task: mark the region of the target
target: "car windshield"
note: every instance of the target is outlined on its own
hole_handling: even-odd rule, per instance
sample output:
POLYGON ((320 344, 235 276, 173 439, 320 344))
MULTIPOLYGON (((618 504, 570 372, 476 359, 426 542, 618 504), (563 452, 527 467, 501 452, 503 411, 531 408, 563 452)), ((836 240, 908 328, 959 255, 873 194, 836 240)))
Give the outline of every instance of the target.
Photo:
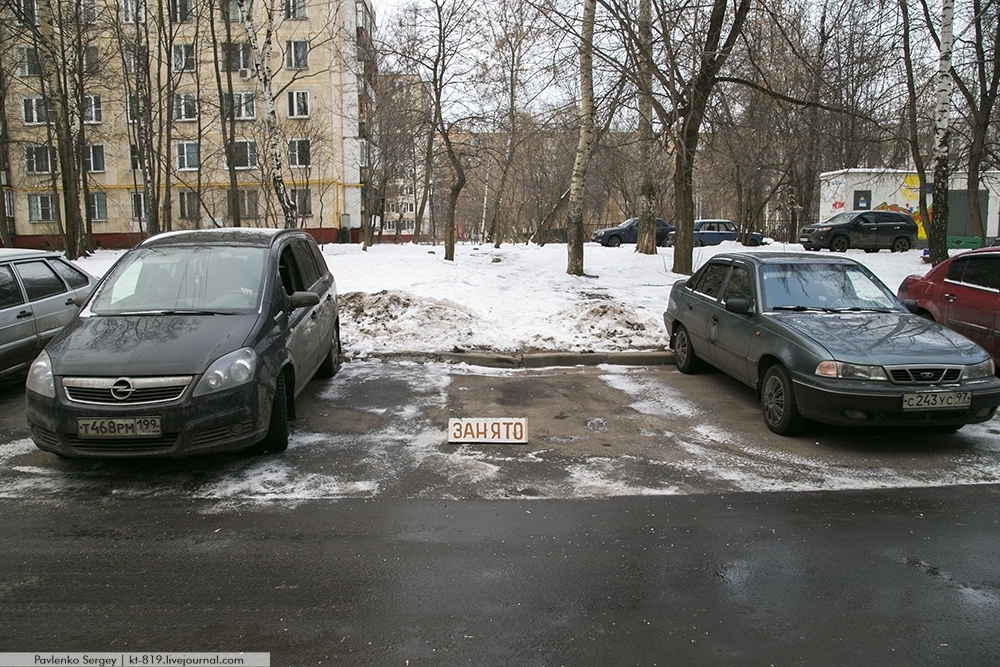
POLYGON ((761 268, 762 297, 765 311, 785 310, 817 310, 837 312, 855 310, 896 311, 904 309, 896 297, 872 274, 863 267, 843 264, 804 263, 767 264, 761 268))
POLYGON ((227 313, 256 311, 261 292, 265 252, 264 248, 221 246, 169 246, 137 249, 129 253, 114 267, 89 307, 90 314, 109 315, 155 313, 227 313))
POLYGON ((846 223, 851 221, 856 215, 855 213, 851 212, 845 212, 836 215, 822 223, 824 225, 833 225, 846 223))

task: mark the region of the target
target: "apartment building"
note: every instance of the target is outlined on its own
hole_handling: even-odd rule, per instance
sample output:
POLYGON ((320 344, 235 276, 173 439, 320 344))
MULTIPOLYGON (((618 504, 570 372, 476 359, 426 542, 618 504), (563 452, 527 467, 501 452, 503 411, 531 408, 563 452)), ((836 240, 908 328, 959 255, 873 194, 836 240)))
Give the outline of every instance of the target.
POLYGON ((155 4, 140 0, 17 0, 12 15, 0 20, 0 103, 0 171, 7 228, 13 246, 62 247, 68 229, 78 225, 93 247, 127 247, 154 231, 224 226, 285 227, 286 214, 275 192, 276 173, 284 184, 294 225, 310 230, 320 241, 359 240, 363 219, 370 214, 369 167, 374 149, 369 135, 376 71, 372 36, 374 16, 370 0, 177 0, 155 4))

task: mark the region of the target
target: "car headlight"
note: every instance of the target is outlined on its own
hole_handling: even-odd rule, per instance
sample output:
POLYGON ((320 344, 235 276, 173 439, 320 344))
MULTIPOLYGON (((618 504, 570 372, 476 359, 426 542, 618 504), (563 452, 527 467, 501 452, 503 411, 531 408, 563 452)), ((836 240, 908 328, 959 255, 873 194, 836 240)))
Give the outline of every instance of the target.
POLYGON ((49 398, 55 398, 55 389, 51 361, 49 355, 43 350, 31 365, 28 374, 25 387, 29 390, 49 398))
POLYGON ((885 381, 889 379, 881 366, 861 365, 828 360, 819 363, 815 370, 815 374, 825 377, 858 380, 874 380, 885 381))
POLYGON ((198 383, 192 395, 196 396, 203 395, 234 388, 253 379, 255 375, 257 362, 257 356, 254 350, 250 348, 242 348, 221 357, 211 364, 198 383))
POLYGON ((973 379, 993 376, 995 372, 995 366, 991 358, 986 361, 977 364, 966 366, 963 370, 961 377, 962 380, 973 379))

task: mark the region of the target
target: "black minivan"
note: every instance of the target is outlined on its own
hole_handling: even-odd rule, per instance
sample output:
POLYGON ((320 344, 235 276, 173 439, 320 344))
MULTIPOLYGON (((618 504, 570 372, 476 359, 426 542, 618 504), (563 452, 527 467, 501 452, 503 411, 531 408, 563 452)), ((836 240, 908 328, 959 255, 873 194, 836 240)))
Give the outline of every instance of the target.
POLYGON ((808 225, 802 228, 799 235, 799 241, 806 250, 818 250, 826 248, 836 252, 843 252, 852 248, 862 249, 868 252, 877 252, 882 249, 889 249, 893 252, 904 252, 914 247, 917 240, 917 226, 911 216, 905 213, 880 210, 876 211, 854 211, 841 213, 820 224, 808 225))
POLYGON ((37 447, 65 456, 122 457, 179 456, 256 447, 264 451, 284 451, 288 442, 288 419, 295 416, 295 398, 314 375, 333 376, 339 364, 340 343, 337 294, 334 280, 314 239, 303 230, 227 229, 169 232, 151 237, 122 256, 102 279, 76 317, 46 347, 30 367, 26 387, 26 417, 37 447))

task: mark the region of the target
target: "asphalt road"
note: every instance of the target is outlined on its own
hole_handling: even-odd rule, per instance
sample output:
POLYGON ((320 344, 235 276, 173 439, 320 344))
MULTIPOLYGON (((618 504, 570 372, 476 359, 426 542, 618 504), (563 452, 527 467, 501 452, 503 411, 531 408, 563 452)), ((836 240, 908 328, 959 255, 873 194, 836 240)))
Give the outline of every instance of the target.
POLYGON ((717 373, 688 377, 666 367, 603 367, 498 371, 448 365, 350 363, 333 381, 314 381, 301 398, 289 450, 280 456, 229 455, 170 461, 71 461, 36 451, 27 438, 19 387, 0 388, 0 651, 247 651, 271 653, 271 665, 931 665, 996 665, 1000 660, 1000 424, 997 420, 952 434, 814 428, 799 438, 774 437, 763 425, 751 391, 717 373), (447 418, 461 416, 527 417, 528 445, 447 445, 447 418))

